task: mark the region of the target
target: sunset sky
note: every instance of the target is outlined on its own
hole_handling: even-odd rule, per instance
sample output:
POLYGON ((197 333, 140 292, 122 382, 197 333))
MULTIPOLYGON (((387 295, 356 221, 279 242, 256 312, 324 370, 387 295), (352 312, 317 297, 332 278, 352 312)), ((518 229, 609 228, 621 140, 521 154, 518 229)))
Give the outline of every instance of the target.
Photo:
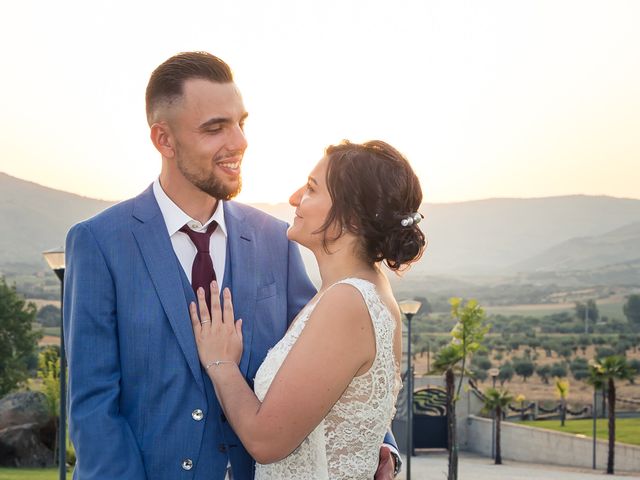
POLYGON ((533 197, 585 193, 640 198, 640 1, 370 1, 327 0, 183 1, 44 2, 27 0, 3 5, 0 17, 0 51, 3 64, 0 85, 0 172, 90 197, 117 200, 136 195, 157 176, 161 160, 149 141, 144 111, 144 92, 150 72, 170 55, 187 50, 207 50, 226 60, 233 69, 250 115, 246 127, 249 144, 243 167, 244 190, 239 199, 249 202, 281 202, 302 183, 327 145, 348 138, 356 142, 379 137, 406 153, 421 178, 426 202, 444 202, 496 197, 533 197))

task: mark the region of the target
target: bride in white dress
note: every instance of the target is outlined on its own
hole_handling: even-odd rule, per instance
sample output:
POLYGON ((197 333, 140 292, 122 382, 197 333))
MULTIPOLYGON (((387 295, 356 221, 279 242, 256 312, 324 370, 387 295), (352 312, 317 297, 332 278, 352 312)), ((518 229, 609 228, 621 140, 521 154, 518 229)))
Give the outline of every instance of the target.
POLYGON ((398 270, 419 258, 425 245, 424 236, 417 225, 422 217, 417 211, 423 198, 419 182, 406 159, 390 145, 378 140, 359 145, 346 142, 328 148, 325 155, 310 174, 307 184, 292 195, 290 202, 297 210, 287 237, 312 250, 317 260, 322 280, 320 290, 293 322, 284 337, 270 350, 256 376, 252 391, 237 367, 242 353, 242 321, 234 319, 232 301, 228 289, 222 293, 222 306, 217 284, 211 286, 211 315, 205 303, 202 288, 198 293, 198 306, 191 304, 191 316, 200 359, 210 377, 226 417, 248 451, 257 460, 255 479, 372 479, 376 471, 380 446, 394 414, 394 404, 400 387, 399 366, 401 355, 401 315, 388 281, 380 266, 383 261, 393 270, 398 270))

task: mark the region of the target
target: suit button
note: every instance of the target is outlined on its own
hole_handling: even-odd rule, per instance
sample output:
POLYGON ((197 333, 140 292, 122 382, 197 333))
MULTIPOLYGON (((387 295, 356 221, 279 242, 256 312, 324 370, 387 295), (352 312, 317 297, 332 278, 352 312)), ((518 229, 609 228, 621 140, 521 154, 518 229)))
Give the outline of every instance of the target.
POLYGON ((223 453, 225 453, 227 450, 227 448, 225 444, 219 444, 218 446, 218 450, 223 453))
POLYGON ((187 471, 191 470, 193 467, 193 462, 191 459, 187 458, 182 461, 182 468, 187 471))
POLYGON ((192 413, 192 418, 196 421, 201 421, 204 417, 203 411, 200 409, 195 409, 192 413))

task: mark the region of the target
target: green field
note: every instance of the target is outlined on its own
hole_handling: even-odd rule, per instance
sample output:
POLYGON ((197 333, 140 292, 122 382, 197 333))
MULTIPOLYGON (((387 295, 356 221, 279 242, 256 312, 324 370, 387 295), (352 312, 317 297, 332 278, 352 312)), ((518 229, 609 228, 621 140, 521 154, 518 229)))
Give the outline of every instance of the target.
POLYGON ((60 327, 43 327, 42 330, 43 334, 46 335, 54 336, 59 337, 60 335, 60 327))
POLYGON ((489 306, 483 307, 487 314, 491 315, 518 316, 529 316, 538 318, 562 312, 572 312, 573 308, 558 306, 560 305, 548 304, 536 305, 527 306, 529 305, 505 306, 489 306))
MULTIPOLYGON (((0 480, 57 480, 59 477, 58 468, 36 469, 0 468, 0 480)), ((71 473, 67 472, 67 478, 71 478, 71 473)))
MULTIPOLYGON (((579 434, 592 438, 592 419, 579 419, 577 420, 567 420, 564 427, 560 427, 560 420, 523 421, 518 423, 529 426, 553 430, 566 433, 579 434)), ((622 418, 616 420, 616 441, 629 444, 640 445, 640 418, 622 418)), ((598 419, 596 426, 596 438, 603 440, 608 440, 608 426, 607 419, 598 419)))
POLYGON ((619 303, 607 303, 597 304, 600 316, 606 316, 610 318, 624 319, 626 318, 623 312, 623 305, 625 305, 621 302, 619 303))
MULTIPOLYGON (((483 307, 488 314, 499 314, 507 316, 512 315, 539 317, 550 315, 563 312, 574 312, 574 304, 542 304, 538 305, 525 305, 503 306, 489 306, 483 307)), ((623 302, 615 302, 601 301, 597 303, 600 316, 606 316, 612 319, 624 319, 623 308, 623 302)))

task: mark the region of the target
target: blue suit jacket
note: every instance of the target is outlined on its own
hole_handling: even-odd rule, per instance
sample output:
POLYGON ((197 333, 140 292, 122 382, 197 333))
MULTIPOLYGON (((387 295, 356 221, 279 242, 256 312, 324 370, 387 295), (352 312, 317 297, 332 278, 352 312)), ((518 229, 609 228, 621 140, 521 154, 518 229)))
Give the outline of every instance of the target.
MULTIPOLYGON (((76 479, 222 479, 229 460, 237 479, 253 479, 254 463, 224 418, 208 377, 203 374, 198 358, 188 311, 188 303, 194 299, 193 291, 174 253, 165 223, 152 191, 149 187, 141 196, 114 206, 95 217, 73 227, 67 236, 64 315, 65 341, 68 349, 70 434, 77 451, 76 479)), ((236 318, 243 318, 244 350, 240 368, 250 383, 268 351, 284 334, 290 322, 315 292, 305 272, 297 246, 286 239, 286 224, 255 209, 232 202, 225 202, 224 211, 228 234, 228 249, 224 284, 232 290, 236 318)))

